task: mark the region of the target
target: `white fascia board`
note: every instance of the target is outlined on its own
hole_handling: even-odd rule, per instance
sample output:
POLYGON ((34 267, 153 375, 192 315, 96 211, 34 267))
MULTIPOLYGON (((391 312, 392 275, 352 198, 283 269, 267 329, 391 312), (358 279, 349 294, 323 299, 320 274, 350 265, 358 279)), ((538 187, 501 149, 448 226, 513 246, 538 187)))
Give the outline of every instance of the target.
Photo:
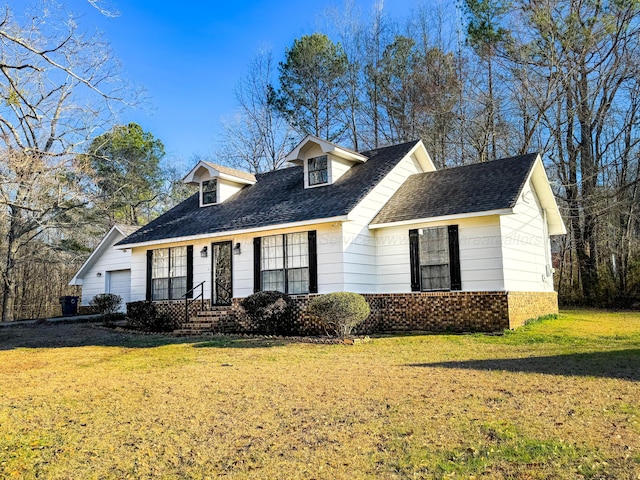
POLYGON ((238 184, 253 185, 257 182, 235 176, 215 171, 217 172, 217 177, 221 179, 230 181, 238 184))
POLYGON ((68 285, 73 286, 78 285, 82 285, 82 280, 85 270, 89 268, 97 257, 102 254, 103 250, 104 250, 108 240, 112 237, 112 234, 116 231, 122 235, 125 239, 127 235, 123 232, 120 229, 116 224, 109 231, 103 238, 96 248, 92 252, 89 257, 83 264, 78 271, 71 280, 68 285))
POLYGON ((271 225, 254 228, 218 232, 173 238, 115 246, 114 248, 122 250, 140 247, 166 244, 171 243, 184 242, 211 238, 215 238, 255 233, 273 230, 291 228, 337 222, 343 222, 348 221, 348 216, 341 216, 304 221, 282 224, 271 225))
POLYGON ((567 230, 559 210, 556 199, 550 184, 541 156, 538 155, 533 167, 529 173, 526 182, 533 181, 534 186, 542 207, 547 213, 549 234, 550 236, 567 234, 567 230))
POLYGON ((189 184, 192 183, 199 183, 194 180, 195 172, 201 167, 206 169, 209 173, 211 175, 212 168, 205 162, 201 160, 185 175, 183 179, 183 183, 189 184))
POLYGON ((310 134, 308 134, 285 158, 286 161, 293 163, 301 163, 300 155, 300 151, 307 143, 312 142, 318 145, 325 154, 331 153, 339 157, 356 162, 364 162, 368 159, 361 154, 344 149, 337 145, 310 134))
POLYGON ((405 156, 415 155, 419 162, 424 172, 429 172, 437 170, 432 160, 421 139, 405 156))
POLYGON ((413 219, 401 221, 378 224, 370 224, 368 229, 375 229, 425 223, 432 223, 446 221, 488 216, 501 215, 508 215, 513 214, 513 209, 510 208, 506 209, 500 209, 488 211, 465 213, 442 216, 417 219, 413 219))

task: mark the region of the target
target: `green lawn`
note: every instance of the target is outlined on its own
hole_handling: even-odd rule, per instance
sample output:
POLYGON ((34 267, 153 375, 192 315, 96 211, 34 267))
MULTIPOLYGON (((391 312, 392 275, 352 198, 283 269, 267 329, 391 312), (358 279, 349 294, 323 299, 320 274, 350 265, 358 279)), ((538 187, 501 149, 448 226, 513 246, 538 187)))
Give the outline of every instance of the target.
POLYGON ((354 346, 297 344, 271 340, 181 339, 111 333, 83 325, 68 325, 0 328, 0 478, 88 479, 93 478, 254 478, 347 479, 370 478, 583 478, 640 479, 640 314, 565 310, 558 319, 537 322, 502 336, 468 335, 431 335, 387 336, 354 346))

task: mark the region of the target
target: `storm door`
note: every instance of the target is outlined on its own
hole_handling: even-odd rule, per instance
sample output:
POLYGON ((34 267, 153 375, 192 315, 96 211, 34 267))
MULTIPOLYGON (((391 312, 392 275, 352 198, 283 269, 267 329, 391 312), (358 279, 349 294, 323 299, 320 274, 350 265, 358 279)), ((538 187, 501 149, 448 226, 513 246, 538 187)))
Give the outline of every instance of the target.
POLYGON ((213 305, 231 305, 231 300, 233 295, 232 288, 232 242, 226 242, 212 243, 212 301, 213 305))

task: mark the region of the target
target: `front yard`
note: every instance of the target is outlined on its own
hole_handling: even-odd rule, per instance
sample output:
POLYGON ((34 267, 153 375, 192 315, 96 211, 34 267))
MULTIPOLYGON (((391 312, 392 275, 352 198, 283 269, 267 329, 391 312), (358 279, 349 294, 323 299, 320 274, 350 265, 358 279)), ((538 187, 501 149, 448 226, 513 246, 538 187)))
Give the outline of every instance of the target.
POLYGON ((273 340, 202 338, 181 339, 105 332, 84 324, 0 328, 0 478, 243 478, 355 479, 362 478, 591 478, 640 479, 640 314, 566 310, 558 319, 538 322, 503 336, 467 335, 419 335, 373 338, 373 342, 351 346, 298 344, 273 340))

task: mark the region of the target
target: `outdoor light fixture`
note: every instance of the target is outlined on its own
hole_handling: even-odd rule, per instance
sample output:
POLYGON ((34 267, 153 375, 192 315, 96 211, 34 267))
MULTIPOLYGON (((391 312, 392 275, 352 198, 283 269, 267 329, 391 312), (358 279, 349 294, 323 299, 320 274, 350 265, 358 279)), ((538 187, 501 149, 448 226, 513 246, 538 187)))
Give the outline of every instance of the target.
POLYGON ((208 247, 206 246, 204 246, 200 252, 200 254, 202 258, 206 258, 208 255, 208 247))
POLYGON ((241 253, 241 245, 240 243, 236 243, 233 249, 234 256, 235 255, 240 255, 241 253))
POLYGON ((97 277, 101 277, 102 275, 102 273, 101 272, 97 272, 96 275, 97 277))

